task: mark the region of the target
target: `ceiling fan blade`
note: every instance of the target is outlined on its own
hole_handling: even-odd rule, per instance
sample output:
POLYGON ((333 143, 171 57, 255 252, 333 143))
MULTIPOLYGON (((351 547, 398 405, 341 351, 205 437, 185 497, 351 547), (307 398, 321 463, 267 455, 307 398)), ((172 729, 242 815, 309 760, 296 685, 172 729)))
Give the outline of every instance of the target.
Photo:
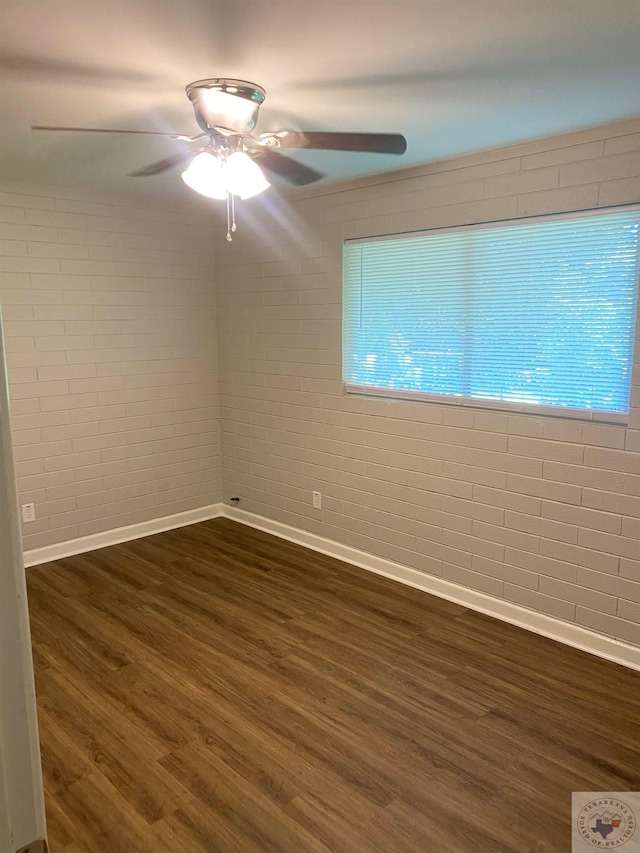
POLYGON ((407 146, 406 139, 400 134, 306 131, 280 131, 282 132, 261 134, 260 139, 264 140, 266 145, 268 139, 274 137, 279 141, 279 145, 273 147, 286 148, 336 150, 376 153, 403 154, 407 146))
POLYGON ((77 127, 38 126, 37 126, 31 126, 31 130, 36 131, 88 132, 93 133, 141 134, 142 135, 149 135, 164 136, 189 141, 194 141, 202 136, 207 135, 203 133, 193 137, 186 134, 179 134, 163 132, 132 130, 77 127))
POLYGON ((202 148, 198 149, 192 149, 174 154, 129 173, 129 177, 142 177, 160 174, 192 158, 196 154, 205 149, 202 148))
POLYGON ((323 178, 325 174, 316 170, 275 151, 264 147, 254 151, 250 152, 252 156, 259 158, 260 164, 270 171, 284 178, 291 183, 298 186, 309 184, 323 178))

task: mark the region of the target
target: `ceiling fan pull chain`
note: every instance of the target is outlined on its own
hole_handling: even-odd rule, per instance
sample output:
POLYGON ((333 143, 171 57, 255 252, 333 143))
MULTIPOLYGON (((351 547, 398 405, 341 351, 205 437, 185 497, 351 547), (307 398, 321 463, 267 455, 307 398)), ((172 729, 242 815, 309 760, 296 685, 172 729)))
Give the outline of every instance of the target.
POLYGON ((232 221, 231 226, 231 231, 232 233, 236 231, 235 212, 235 195, 231 192, 231 217, 232 221))
POLYGON ((226 194, 227 222, 227 229, 226 240, 231 243, 232 240, 231 229, 231 201, 232 195, 227 189, 226 194))

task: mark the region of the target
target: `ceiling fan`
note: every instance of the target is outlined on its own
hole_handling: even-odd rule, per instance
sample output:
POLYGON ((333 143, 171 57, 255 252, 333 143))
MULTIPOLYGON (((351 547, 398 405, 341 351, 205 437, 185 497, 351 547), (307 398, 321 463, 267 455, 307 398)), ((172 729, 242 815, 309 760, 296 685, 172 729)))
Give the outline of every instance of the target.
POLYGON ((183 180, 194 190, 208 197, 225 200, 227 204, 227 240, 235 229, 234 197, 249 198, 270 187, 259 165, 296 186, 310 184, 322 178, 324 174, 281 153, 282 149, 340 150, 369 153, 404 154, 407 140, 400 134, 309 131, 283 131, 262 133, 258 136, 251 135, 266 94, 263 88, 247 81, 223 78, 197 80, 186 87, 186 94, 192 103, 201 132, 194 135, 148 131, 70 127, 32 126, 34 131, 63 131, 105 133, 123 133, 166 136, 188 142, 202 142, 201 146, 178 152, 130 173, 132 177, 153 176, 191 160, 189 166, 182 174, 183 180))

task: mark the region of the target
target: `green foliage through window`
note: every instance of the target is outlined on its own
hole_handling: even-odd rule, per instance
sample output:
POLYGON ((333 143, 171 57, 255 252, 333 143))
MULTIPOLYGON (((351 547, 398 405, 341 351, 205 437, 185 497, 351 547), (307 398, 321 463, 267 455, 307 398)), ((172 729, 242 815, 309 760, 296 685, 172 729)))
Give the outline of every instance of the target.
POLYGON ((454 398, 598 412, 625 413, 629 406, 639 263, 640 209, 629 209, 448 229, 426 233, 348 242, 344 249, 344 330, 343 375, 349 391, 405 392, 454 398))

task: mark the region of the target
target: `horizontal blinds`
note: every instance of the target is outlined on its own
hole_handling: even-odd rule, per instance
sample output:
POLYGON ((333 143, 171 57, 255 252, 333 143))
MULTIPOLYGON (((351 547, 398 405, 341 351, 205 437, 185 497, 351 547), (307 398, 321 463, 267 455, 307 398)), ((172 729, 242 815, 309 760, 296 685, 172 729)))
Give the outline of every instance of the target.
POLYGON ((628 412, 637 293, 640 210, 628 209, 610 213, 528 221, 349 243, 344 249, 344 378, 347 385, 592 411, 628 412))

